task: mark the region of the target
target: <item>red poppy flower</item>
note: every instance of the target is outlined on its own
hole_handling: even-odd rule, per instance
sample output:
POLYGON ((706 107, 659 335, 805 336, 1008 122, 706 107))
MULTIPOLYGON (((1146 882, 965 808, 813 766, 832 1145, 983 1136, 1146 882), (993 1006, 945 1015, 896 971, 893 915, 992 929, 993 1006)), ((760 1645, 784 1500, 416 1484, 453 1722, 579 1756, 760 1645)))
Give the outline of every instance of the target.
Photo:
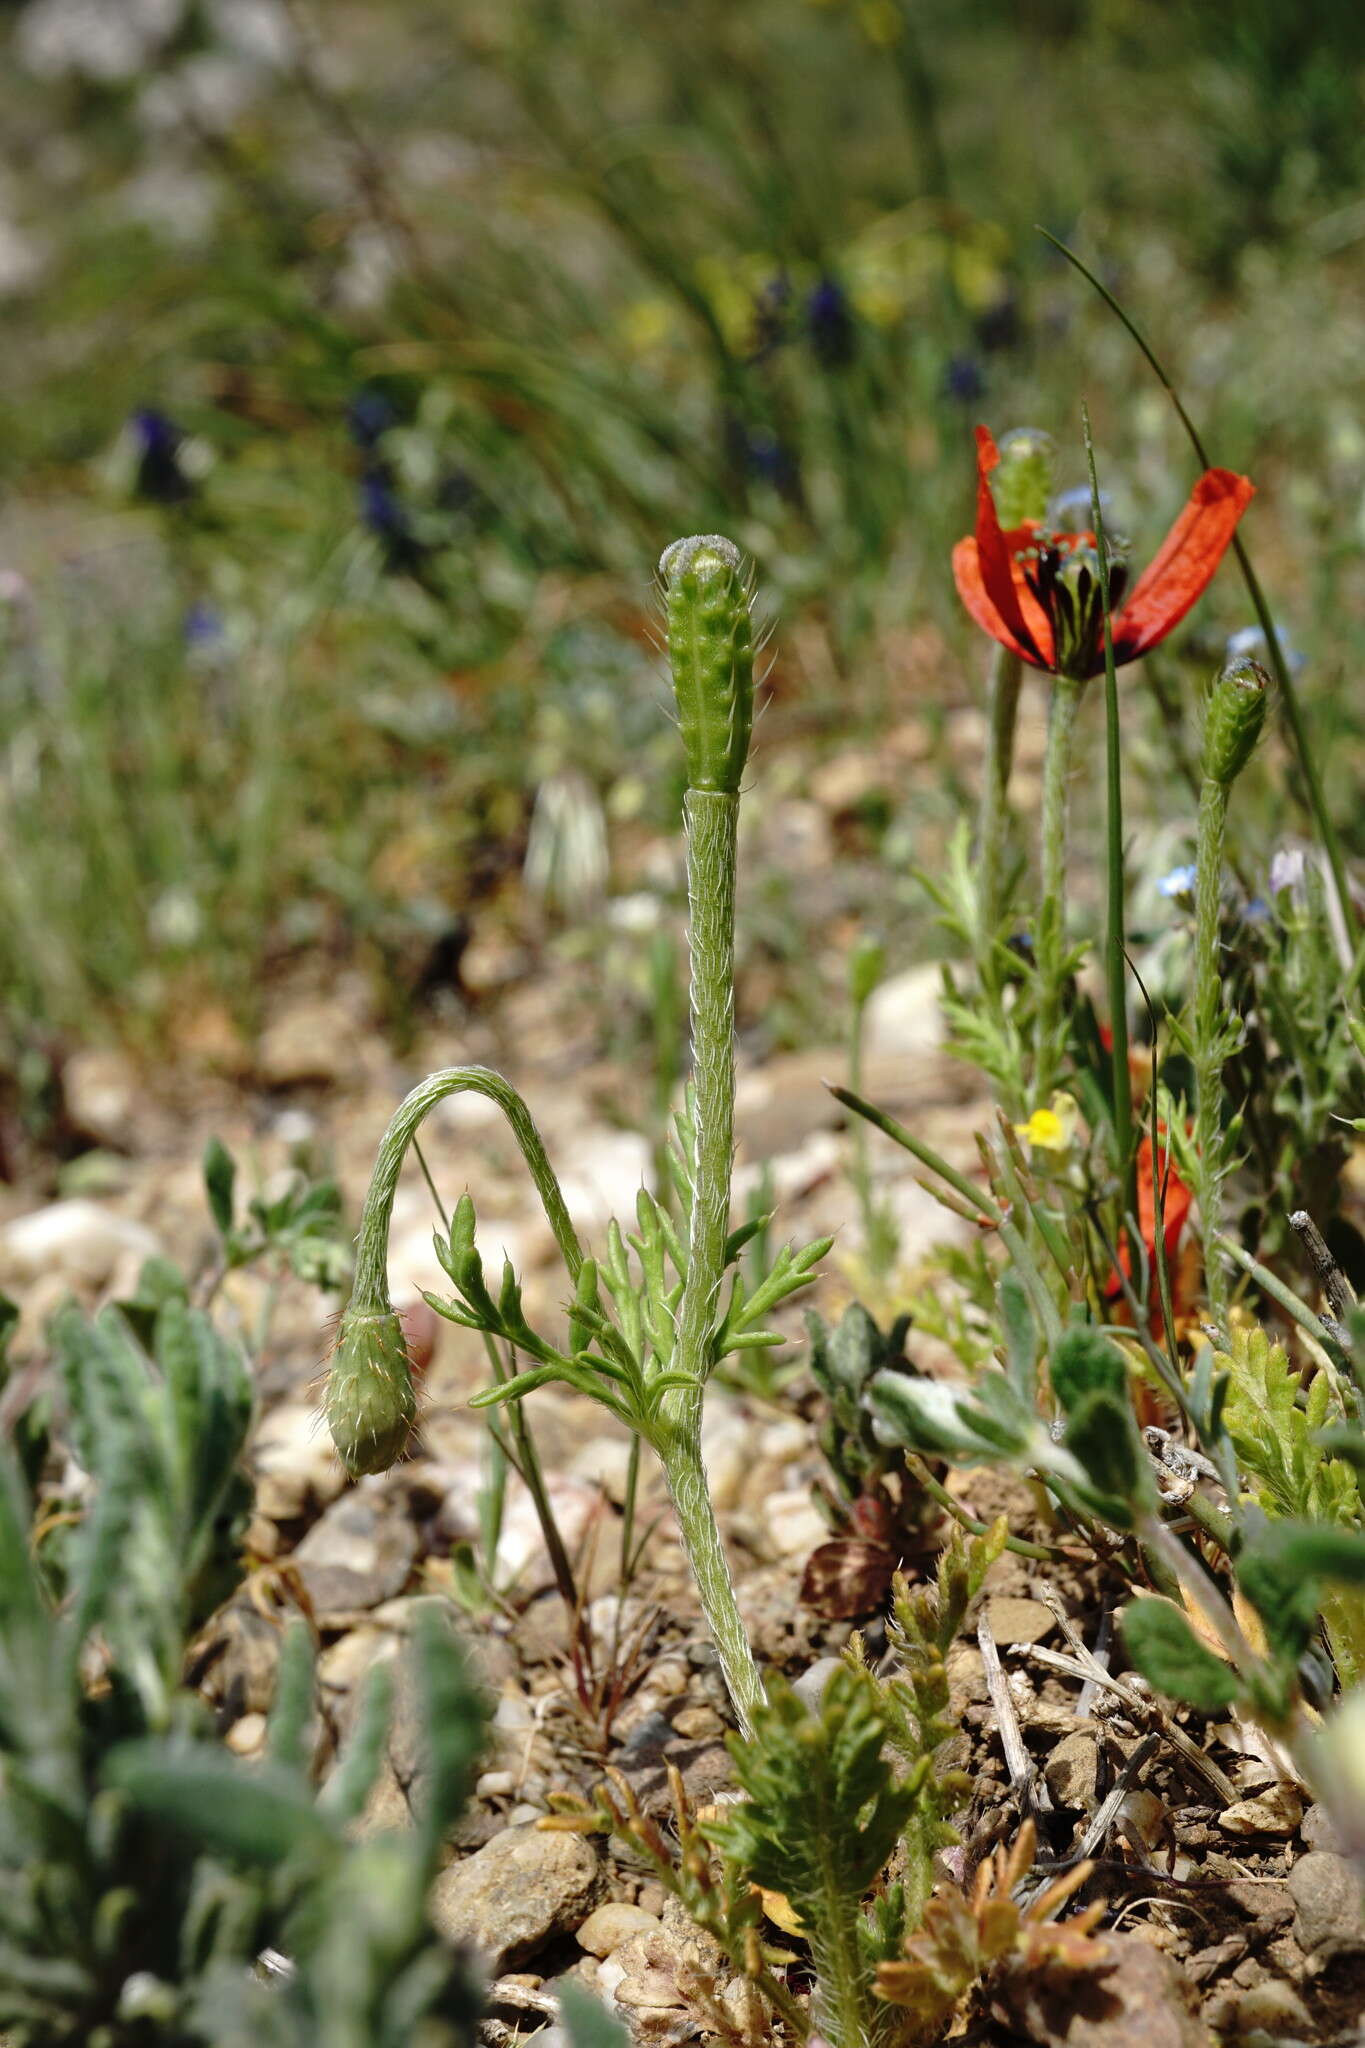
MULTIPOLYGON (((1141 1138, 1136 1157, 1137 1219, 1151 1281, 1154 1327, 1159 1319, 1156 1297, 1157 1176, 1161 1185, 1161 1229, 1166 1264, 1175 1289, 1177 1247, 1194 1198, 1190 1189, 1182 1180, 1164 1145, 1154 1151, 1150 1135, 1141 1138)), ((1127 1241, 1121 1241, 1117 1257, 1125 1275, 1131 1277, 1132 1269, 1127 1241)), ((1110 1300, 1121 1294, 1121 1282, 1116 1274, 1105 1289, 1110 1300)))
MULTIPOLYGON (((1059 532, 1034 519, 1008 531, 1001 528, 989 479, 1001 458, 989 430, 976 428, 978 476, 976 531, 959 542, 953 552, 954 576, 961 599, 974 620, 999 643, 1038 668, 1081 681, 1103 670, 1103 609, 1096 542, 1092 531, 1059 532)), ((1121 545, 1109 543, 1109 595, 1116 665, 1132 661, 1163 639, 1178 624, 1208 586, 1255 488, 1247 478, 1223 469, 1209 469, 1200 477, 1186 506, 1125 603, 1128 570, 1121 545)))

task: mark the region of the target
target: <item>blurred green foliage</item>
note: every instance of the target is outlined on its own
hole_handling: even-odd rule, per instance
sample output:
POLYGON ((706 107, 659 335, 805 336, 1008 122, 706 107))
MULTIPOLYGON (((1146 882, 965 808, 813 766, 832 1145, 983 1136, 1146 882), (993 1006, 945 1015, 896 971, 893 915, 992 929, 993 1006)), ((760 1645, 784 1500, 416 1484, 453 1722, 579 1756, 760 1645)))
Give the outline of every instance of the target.
MULTIPOLYGON (((1190 481, 1178 434, 1120 332, 1033 231, 1043 221, 1098 260, 1176 364, 1218 459, 1256 475, 1258 532, 1280 555, 1273 582, 1319 665, 1308 689, 1325 695, 1360 649, 1365 432, 1355 377, 1365 322, 1353 261, 1365 223, 1358 10, 1331 0, 1305 37, 1283 0, 1226 10, 1187 0, 1132 10, 1111 0, 925 0, 497 4, 168 5, 115 63, 59 32, 66 0, 34 0, 6 14, 15 56, 0 85, 11 163, 0 216, 0 645, 0 948, 10 1019, 89 1033, 224 1002, 249 1029, 264 976, 303 951, 364 961, 395 1018, 458 976, 469 917, 516 873, 538 784, 572 767, 614 817, 666 821, 676 800, 644 613, 646 568, 672 533, 720 528, 754 551, 785 626, 773 694, 799 730, 871 734, 975 690, 978 661, 945 568, 971 510, 970 425, 1039 423, 1076 451, 1079 397, 1089 396, 1120 521, 1138 542, 1163 530, 1190 481)), ((897 807, 875 830, 899 867, 914 827, 897 807)), ((108 0, 102 48, 137 9, 108 0)), ((1182 697, 1173 656, 1161 659, 1166 704, 1182 697)), ((1170 753, 1165 721, 1134 755, 1170 753)))

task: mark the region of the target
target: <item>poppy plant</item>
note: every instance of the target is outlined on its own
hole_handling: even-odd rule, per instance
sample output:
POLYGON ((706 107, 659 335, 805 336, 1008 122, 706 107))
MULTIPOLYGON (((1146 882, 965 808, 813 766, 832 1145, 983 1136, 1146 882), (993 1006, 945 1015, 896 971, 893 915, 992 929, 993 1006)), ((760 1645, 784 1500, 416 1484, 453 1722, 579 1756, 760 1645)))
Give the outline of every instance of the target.
MULTIPOLYGON (((975 534, 958 542, 952 557, 958 593, 971 617, 1002 646, 1037 668, 1080 682, 1100 673, 1104 666, 1103 605, 1099 557, 1094 532, 1054 530, 1046 521, 1029 519, 1009 530, 1001 527, 990 479, 1001 457, 988 428, 976 428, 978 490, 975 534)), ((1118 666, 1134 660, 1160 642, 1182 620, 1209 584, 1255 489, 1249 479, 1218 467, 1204 472, 1152 562, 1124 601, 1129 569, 1121 545, 1107 545, 1114 659, 1118 666)))

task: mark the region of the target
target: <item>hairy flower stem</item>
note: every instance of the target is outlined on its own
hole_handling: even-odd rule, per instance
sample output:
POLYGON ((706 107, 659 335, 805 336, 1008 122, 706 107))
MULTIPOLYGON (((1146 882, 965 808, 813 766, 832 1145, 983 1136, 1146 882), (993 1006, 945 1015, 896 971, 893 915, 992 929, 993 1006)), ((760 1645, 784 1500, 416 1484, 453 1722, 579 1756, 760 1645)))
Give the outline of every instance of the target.
POLYGON ((483 1094, 503 1111, 528 1167, 571 1279, 576 1281, 584 1254, 538 1131, 519 1093, 492 1069, 470 1065, 439 1070, 413 1088, 396 1110, 381 1142, 364 1205, 359 1233, 352 1306, 388 1307, 387 1269, 390 1220, 398 1180, 409 1148, 427 1115, 448 1096, 465 1091, 483 1094))
POLYGON ((860 1901, 850 1896, 835 1876, 830 1877, 819 1922, 819 1939, 812 1930, 812 1953, 816 1976, 814 2011, 818 2035, 833 2048, 867 2048, 872 2033, 869 2024, 868 1970, 864 1962, 857 1931, 861 1914, 860 1901))
POLYGON ((979 970, 984 981, 994 981, 993 952, 1005 911, 1004 885, 1008 854, 1009 823, 1008 790, 1013 760, 1022 671, 1021 657, 1002 647, 996 647, 989 684, 987 752, 978 826, 978 849, 980 864, 980 927, 978 935, 979 970))
POLYGON ((682 1538, 736 1714, 745 1734, 764 1692, 737 1604, 699 1449, 704 1388, 713 1365, 712 1350, 729 1227, 734 1117, 734 927, 738 794, 692 788, 686 794, 695 1150, 685 1283, 677 1313, 672 1369, 686 1376, 686 1384, 671 1390, 663 1418, 663 1460, 682 1538))
POLYGON ((1076 716, 1084 686, 1083 681, 1057 675, 1054 679, 1049 711, 1042 798, 1040 873, 1041 898, 1036 930, 1037 982, 1034 1089, 1037 1100, 1045 1104, 1057 1081, 1065 1050, 1064 988, 1066 952, 1066 885, 1069 787, 1076 716))
POLYGON ((1198 810, 1193 1055, 1196 1163, 1193 1177, 1205 1247, 1205 1280, 1211 1321, 1225 1329, 1229 1295, 1227 1267, 1215 1248, 1220 1227, 1222 1184, 1226 1168, 1222 1122, 1223 1068, 1226 1047, 1220 965, 1220 924, 1221 890, 1229 785, 1207 776, 1202 783, 1198 810))

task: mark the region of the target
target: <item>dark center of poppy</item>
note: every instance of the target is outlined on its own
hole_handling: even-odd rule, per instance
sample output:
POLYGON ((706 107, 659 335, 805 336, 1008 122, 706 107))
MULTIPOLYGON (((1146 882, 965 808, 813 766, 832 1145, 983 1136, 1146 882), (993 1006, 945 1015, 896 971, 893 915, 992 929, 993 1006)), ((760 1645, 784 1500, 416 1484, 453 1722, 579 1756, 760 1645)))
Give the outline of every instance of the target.
MULTIPOLYGON (((1019 559, 1027 584, 1048 617, 1053 632, 1055 672, 1080 680, 1096 673, 1103 664, 1103 624, 1104 611, 1099 554, 1092 534, 1042 531, 1019 559)), ((1112 616, 1120 604, 1128 581, 1127 543, 1107 540, 1109 608, 1112 616)))

